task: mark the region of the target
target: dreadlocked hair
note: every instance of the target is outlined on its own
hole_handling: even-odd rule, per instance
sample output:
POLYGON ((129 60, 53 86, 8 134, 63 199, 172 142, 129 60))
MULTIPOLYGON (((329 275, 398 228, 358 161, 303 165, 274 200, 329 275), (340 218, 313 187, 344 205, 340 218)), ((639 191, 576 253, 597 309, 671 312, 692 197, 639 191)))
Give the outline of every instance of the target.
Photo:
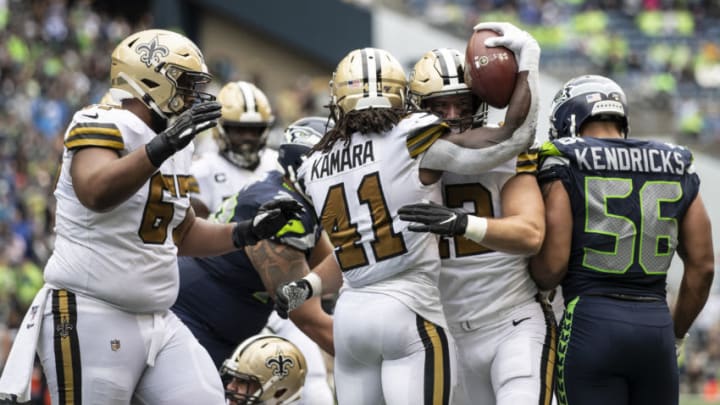
POLYGON ((345 145, 349 144, 353 133, 358 132, 362 134, 386 132, 393 128, 403 117, 406 113, 404 109, 376 108, 370 108, 362 110, 353 110, 343 114, 341 116, 334 128, 327 132, 323 138, 313 147, 312 151, 329 151, 338 140, 343 140, 345 145))

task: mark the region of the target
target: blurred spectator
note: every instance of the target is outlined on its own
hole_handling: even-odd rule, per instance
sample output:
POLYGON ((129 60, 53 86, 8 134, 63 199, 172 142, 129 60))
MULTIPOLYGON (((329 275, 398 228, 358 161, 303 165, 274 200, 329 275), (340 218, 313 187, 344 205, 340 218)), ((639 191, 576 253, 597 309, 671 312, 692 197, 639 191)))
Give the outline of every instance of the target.
MULTIPOLYGON (((143 26, 132 27, 123 17, 114 17, 94 11, 93 6, 103 2, 55 0, 0 0, 0 370, 3 366, 14 333, 35 294, 43 282, 42 268, 52 248, 53 238, 53 197, 54 179, 59 166, 63 132, 70 118, 69 112, 99 100, 108 87, 109 54, 116 44, 132 30, 147 28, 143 26)), ((43 403, 42 384, 39 385, 39 403, 43 403)))
MULTIPOLYGON (((0 322, 3 326, 8 325, 9 322, 14 315, 10 313, 14 310, 15 305, 14 303, 16 287, 15 273, 10 264, 9 254, 7 252, 8 249, 4 247, 0 247, 0 322)), ((2 232, 2 228, 0 226, 0 232, 2 232)), ((4 238, 8 238, 6 234, 4 238)))
POLYGON ((41 93, 33 102, 31 107, 33 124, 45 138, 51 139, 59 134, 64 130, 69 114, 69 109, 66 101, 61 98, 58 93, 58 86, 51 86, 47 93, 41 93))
POLYGON ((720 87, 720 42, 703 42, 699 52, 694 63, 694 76, 696 81, 700 86, 707 87, 720 87))
POLYGON ((681 143, 697 143, 700 139, 700 135, 703 131, 703 116, 700 110, 699 104, 694 99, 688 99, 682 101, 679 107, 679 111, 676 115, 678 119, 678 130, 681 143))

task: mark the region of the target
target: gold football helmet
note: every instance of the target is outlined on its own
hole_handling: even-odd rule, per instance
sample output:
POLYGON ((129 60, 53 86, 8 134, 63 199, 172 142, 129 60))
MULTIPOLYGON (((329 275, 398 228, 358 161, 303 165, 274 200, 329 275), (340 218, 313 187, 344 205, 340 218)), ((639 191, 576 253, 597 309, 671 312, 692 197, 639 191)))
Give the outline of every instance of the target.
POLYGON ((170 31, 158 29, 151 29, 134 33, 119 43, 111 55, 111 91, 114 99, 137 98, 163 118, 181 113, 195 102, 215 99, 212 95, 199 91, 199 87, 210 82, 211 78, 201 52, 195 44, 183 35, 170 31))
POLYGON ((288 403, 299 398, 301 389, 304 384, 307 371, 306 361, 304 356, 296 345, 278 335, 257 335, 243 341, 235 350, 231 357, 225 360, 220 370, 226 389, 226 397, 232 405, 258 404, 271 405, 279 405, 288 403))
POLYGON ((415 65, 410 75, 408 87, 408 103, 411 109, 428 109, 428 101, 438 97, 461 95, 470 95, 472 102, 472 111, 469 116, 453 120, 446 120, 451 126, 466 129, 472 126, 484 126, 487 116, 487 104, 474 95, 465 81, 465 59, 459 50, 447 48, 439 48, 427 52, 415 65))
POLYGON ((274 122, 274 117, 268 99, 264 93, 252 83, 241 81, 227 83, 219 92, 218 99, 222 106, 222 115, 219 121, 219 125, 215 127, 214 134, 221 153, 231 162, 240 167, 254 169, 258 165, 260 157, 259 152, 265 146, 270 128, 274 122))
POLYGON ((330 107, 336 121, 340 116, 354 110, 361 110, 371 108, 403 108, 407 82, 403 67, 390 53, 382 49, 374 48, 364 48, 352 51, 341 60, 336 69, 330 82, 331 94, 330 107))

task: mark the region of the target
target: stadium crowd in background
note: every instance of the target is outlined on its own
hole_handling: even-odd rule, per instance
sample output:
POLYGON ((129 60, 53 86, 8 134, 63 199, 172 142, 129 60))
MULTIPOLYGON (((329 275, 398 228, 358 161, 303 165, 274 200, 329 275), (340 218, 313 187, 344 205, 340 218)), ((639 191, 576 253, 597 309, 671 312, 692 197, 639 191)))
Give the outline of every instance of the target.
POLYGON ((13 329, 17 328, 35 293, 42 285, 42 268, 49 256, 53 243, 54 181, 60 162, 62 147, 62 135, 74 111, 99 99, 108 88, 109 54, 121 39, 142 26, 131 26, 125 19, 96 13, 83 2, 77 2, 69 9, 63 1, 4 2, 0 3, 0 111, 0 364, 4 363, 13 329))
MULTIPOLYGON (((107 56, 119 41, 130 33, 151 26, 152 20, 149 14, 130 23, 127 19, 95 11, 88 0, 70 2, 46 0, 26 1, 0 0, 0 371, 13 335, 37 289, 42 285, 42 269, 53 247, 54 180, 60 163, 62 135, 73 111, 99 100, 107 89, 110 60, 107 56)), ((590 64, 602 67, 622 84, 648 72, 659 73, 647 85, 665 93, 678 94, 670 102, 678 114, 678 132, 709 142, 720 141, 720 101, 707 96, 704 90, 719 85, 706 76, 702 67, 720 63, 720 7, 715 0, 672 1, 668 0, 468 0, 451 2, 438 0, 398 0, 410 13, 421 14, 429 21, 456 28, 464 38, 478 20, 505 20, 546 27, 596 28, 595 23, 608 24, 625 23, 623 35, 609 36, 607 43, 590 45, 582 42, 565 42, 570 38, 581 38, 577 31, 547 32, 530 30, 543 46, 543 59, 556 53, 559 66, 570 57, 585 55, 590 64), (657 16, 677 31, 672 35, 657 30, 657 16), (559 43, 570 48, 546 46, 546 42, 559 39, 559 43), (632 18, 636 14, 646 15, 645 20, 632 18), (652 36, 659 37, 661 41, 645 41, 652 36), (596 52, 604 47, 612 51, 596 52)), ((704 392, 718 396, 717 379, 720 375, 720 321, 711 319, 697 324, 690 336, 681 370, 681 391, 704 392)), ((326 92, 312 96, 306 82, 297 89, 289 89, 281 95, 284 100, 295 98, 304 100, 305 109, 285 118, 285 122, 317 112, 312 109, 325 104, 326 92)), ((210 60, 219 82, 241 78, 233 66, 210 60)), ((279 100, 278 105, 295 104, 279 100)), ((679 138, 680 143, 694 138, 679 138)))
POLYGON ((509 21, 524 28, 537 38, 543 49, 543 68, 551 71, 562 80, 589 71, 613 77, 626 88, 636 109, 646 105, 650 108, 662 109, 674 115, 675 134, 681 143, 720 143, 720 81, 714 73, 720 64, 720 3, 712 0, 471 0, 415 0, 389 1, 399 8, 461 37, 466 37, 472 26, 479 21, 509 21))

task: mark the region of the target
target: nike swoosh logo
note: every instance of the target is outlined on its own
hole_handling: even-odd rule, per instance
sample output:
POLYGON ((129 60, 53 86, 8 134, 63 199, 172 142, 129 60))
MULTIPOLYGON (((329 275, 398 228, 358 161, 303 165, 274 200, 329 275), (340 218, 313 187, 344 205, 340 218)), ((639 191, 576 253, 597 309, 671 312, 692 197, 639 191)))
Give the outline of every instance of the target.
POLYGON ((453 214, 453 215, 445 220, 438 223, 440 225, 452 222, 453 221, 456 219, 456 214, 453 214))
POLYGON ((531 319, 531 317, 526 317, 518 320, 513 320, 512 322, 513 326, 516 326, 525 321, 529 319, 531 319))
POLYGON ((94 119, 98 118, 98 113, 90 114, 83 113, 82 115, 86 117, 94 119))

